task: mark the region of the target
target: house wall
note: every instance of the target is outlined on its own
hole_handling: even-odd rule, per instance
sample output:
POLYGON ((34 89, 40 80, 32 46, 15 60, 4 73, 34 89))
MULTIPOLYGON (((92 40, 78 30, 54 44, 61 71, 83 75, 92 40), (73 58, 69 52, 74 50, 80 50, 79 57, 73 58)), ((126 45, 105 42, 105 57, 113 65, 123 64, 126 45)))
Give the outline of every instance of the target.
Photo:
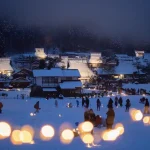
POLYGON ((42 77, 36 77, 35 83, 39 86, 42 86, 42 77))

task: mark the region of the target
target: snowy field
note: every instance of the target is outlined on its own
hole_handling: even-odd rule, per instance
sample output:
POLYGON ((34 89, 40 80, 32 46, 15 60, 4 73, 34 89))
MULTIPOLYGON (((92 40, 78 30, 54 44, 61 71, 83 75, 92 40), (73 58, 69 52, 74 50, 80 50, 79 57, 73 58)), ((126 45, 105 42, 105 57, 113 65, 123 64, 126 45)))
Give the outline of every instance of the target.
MULTIPOLYGON (((61 125, 65 123, 70 123, 74 129, 75 127, 75 122, 82 122, 84 119, 84 108, 81 107, 81 99, 78 98, 80 102, 80 106, 78 109, 76 106, 76 100, 73 98, 66 98, 63 100, 58 100, 58 108, 55 108, 54 103, 54 98, 47 101, 44 99, 33 98, 31 99, 29 98, 24 100, 20 99, 0 99, 4 106, 3 110, 3 114, 0 114, 0 121, 6 121, 11 125, 13 130, 20 128, 24 125, 30 125, 34 128, 35 132, 34 140, 35 144, 31 144, 13 145, 10 141, 10 137, 4 140, 0 140, 0 150, 49 150, 47 149, 54 150, 74 150, 78 149, 79 150, 83 150, 88 149, 85 144, 81 141, 80 137, 75 137, 71 144, 65 145, 60 142, 60 137, 59 130, 61 125), (44 124, 49 124, 53 126, 55 130, 55 134, 53 138, 49 141, 42 141, 39 136, 40 129, 44 124), (33 105, 39 100, 41 109, 39 113, 35 116, 30 116, 30 113, 34 111, 33 105), (66 106, 68 102, 72 102, 74 107, 72 108, 67 108, 66 106)), ((122 135, 115 141, 104 141, 101 139, 100 132, 104 130, 104 127, 100 129, 96 128, 94 130, 94 134, 98 136, 99 140, 98 145, 91 148, 90 149, 94 149, 109 150, 111 149, 116 150, 136 150, 149 149, 150 147, 149 138, 150 140, 150 126, 145 126, 142 120, 138 122, 133 122, 128 112, 125 112, 125 106, 123 108, 117 107, 119 108, 114 108, 116 115, 115 119, 115 123, 123 123, 125 131, 123 135, 122 135)), ((98 114, 102 116, 102 117, 106 117, 107 108, 107 104, 109 97, 100 98, 103 106, 100 111, 96 111, 96 102, 97 98, 90 98, 90 106, 94 111, 96 115, 98 114)), ((123 99, 124 100, 123 105, 125 105, 125 100, 128 98, 131 100, 131 107, 139 109, 143 112, 144 105, 139 103, 140 96, 124 96, 123 99)))

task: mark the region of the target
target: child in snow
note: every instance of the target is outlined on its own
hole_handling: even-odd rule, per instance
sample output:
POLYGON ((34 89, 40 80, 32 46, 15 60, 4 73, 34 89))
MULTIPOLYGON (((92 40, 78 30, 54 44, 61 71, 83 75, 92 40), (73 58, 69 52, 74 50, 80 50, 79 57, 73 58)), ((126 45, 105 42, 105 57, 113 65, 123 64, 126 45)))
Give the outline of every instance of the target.
POLYGON ((126 106, 125 104, 126 108, 126 112, 127 110, 128 112, 131 105, 130 100, 128 98, 126 101, 126 106))
POLYGON ((58 102, 59 101, 55 100, 55 107, 58 107, 58 102))
POLYGON ((149 110, 149 102, 147 98, 146 99, 144 111, 144 114, 149 114, 150 113, 149 110))
POLYGON ((38 113, 41 108, 39 108, 39 100, 34 106, 35 110, 36 109, 35 113, 38 113))
POLYGON ((97 99, 97 111, 101 111, 100 110, 101 103, 99 99, 97 99))
POLYGON ((80 101, 76 100, 77 107, 79 107, 79 102, 80 101))
POLYGON ((2 102, 0 102, 0 115, 2 112, 3 105, 2 102))

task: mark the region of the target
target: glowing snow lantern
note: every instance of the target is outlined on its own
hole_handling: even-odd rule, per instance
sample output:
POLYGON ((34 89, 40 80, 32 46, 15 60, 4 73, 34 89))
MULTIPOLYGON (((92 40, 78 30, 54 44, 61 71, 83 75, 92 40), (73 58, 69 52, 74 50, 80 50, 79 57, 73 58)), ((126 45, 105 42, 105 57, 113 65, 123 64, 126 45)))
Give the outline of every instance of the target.
POLYGON ((143 117, 143 115, 141 111, 139 110, 137 111, 136 112, 135 117, 136 121, 140 121, 143 117))
POLYGON ((12 132, 11 139, 12 144, 17 145, 21 145, 22 143, 22 142, 20 138, 21 131, 19 130, 15 130, 12 132))
POLYGON ((143 119, 143 123, 145 124, 149 124, 150 122, 150 117, 149 116, 145 116, 143 119))
POLYGON ((74 137, 74 135, 73 131, 69 129, 65 129, 61 134, 61 142, 65 144, 67 144, 71 143, 74 137))
POLYGON ((84 121, 81 125, 81 130, 84 132, 91 132, 93 129, 93 124, 91 122, 87 121, 85 123, 84 121))
POLYGON ((88 133, 82 136, 81 137, 82 141, 86 144, 88 144, 87 147, 90 147, 89 143, 90 144, 92 144, 94 142, 94 138, 92 134, 88 133))
POLYGON ((112 141, 116 140, 119 135, 119 131, 115 129, 116 130, 105 131, 102 136, 103 140, 106 141, 112 141))
POLYGON ((140 110, 132 109, 130 111, 130 115, 133 121, 138 121, 142 120, 143 116, 142 112, 140 110))
POLYGON ((0 122, 0 139, 3 139, 9 137, 11 133, 11 127, 8 123, 4 122, 0 122))
POLYGON ((31 143, 32 140, 32 136, 30 132, 28 131, 24 130, 22 131, 21 131, 20 135, 20 139, 22 142, 23 143, 31 143))
POLYGON ((121 123, 117 123, 119 124, 116 124, 115 129, 118 130, 120 135, 122 135, 124 132, 124 128, 122 124, 121 123))
POLYGON ((44 140, 49 140, 54 136, 55 132, 53 127, 49 125, 46 125, 42 127, 41 130, 41 138, 44 140))

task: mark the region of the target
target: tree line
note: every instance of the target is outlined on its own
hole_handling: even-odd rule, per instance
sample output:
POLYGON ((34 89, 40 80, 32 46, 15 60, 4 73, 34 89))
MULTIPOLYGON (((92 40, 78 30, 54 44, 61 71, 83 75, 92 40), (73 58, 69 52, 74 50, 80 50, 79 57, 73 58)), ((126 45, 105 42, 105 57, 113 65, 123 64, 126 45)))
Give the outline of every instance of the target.
POLYGON ((86 27, 76 26, 72 26, 56 28, 55 27, 45 28, 40 27, 32 25, 27 25, 25 26, 18 24, 10 18, 6 17, 1 17, 0 20, 0 56, 3 56, 4 54, 11 53, 22 53, 26 52, 33 51, 35 47, 44 47, 45 49, 49 49, 52 47, 57 47, 61 49, 63 51, 81 51, 79 50, 86 51, 100 51, 108 49, 112 49, 114 52, 121 53, 127 52, 131 55, 135 49, 139 49, 150 50, 150 43, 149 43, 145 45, 135 45, 131 42, 130 41, 126 42, 123 44, 119 42, 116 42, 110 38, 106 36, 100 37, 97 35, 87 30, 86 27))

